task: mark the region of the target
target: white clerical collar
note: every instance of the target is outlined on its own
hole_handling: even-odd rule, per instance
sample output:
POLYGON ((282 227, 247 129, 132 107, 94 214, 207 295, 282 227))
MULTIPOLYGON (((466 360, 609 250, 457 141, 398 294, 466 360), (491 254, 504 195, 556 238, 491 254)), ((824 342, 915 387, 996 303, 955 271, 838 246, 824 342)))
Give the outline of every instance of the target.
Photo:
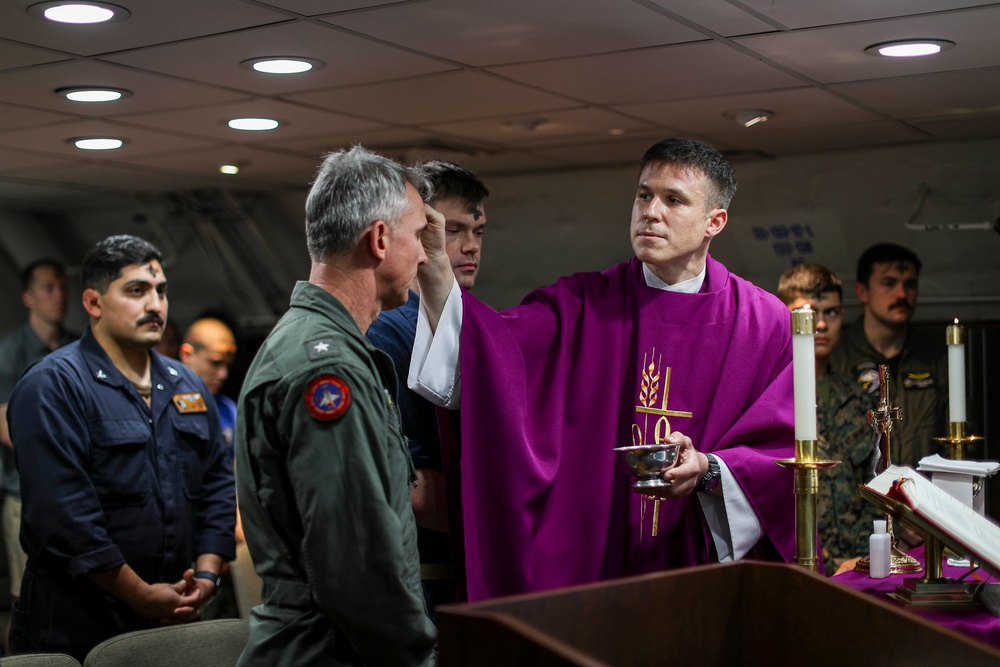
POLYGON ((703 285, 707 269, 707 264, 696 277, 671 285, 665 282, 655 275, 644 262, 643 265, 643 272, 646 284, 650 287, 666 291, 684 293, 698 293, 703 285))

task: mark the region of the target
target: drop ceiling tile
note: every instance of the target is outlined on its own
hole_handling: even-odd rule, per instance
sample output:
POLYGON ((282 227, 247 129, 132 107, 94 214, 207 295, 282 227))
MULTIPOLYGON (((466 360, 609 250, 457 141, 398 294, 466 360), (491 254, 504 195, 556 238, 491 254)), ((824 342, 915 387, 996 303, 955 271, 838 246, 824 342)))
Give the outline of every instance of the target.
POLYGON ((125 155, 139 155, 205 146, 206 142, 188 137, 126 126, 96 119, 85 119, 16 131, 0 132, 0 147, 26 149, 74 159, 91 161, 112 160, 125 155), (90 136, 110 136, 124 138, 127 142, 121 149, 110 151, 83 151, 70 144, 69 139, 90 136))
POLYGON ((725 0, 699 0, 695 3, 688 0, 650 0, 654 4, 697 24, 719 35, 728 36, 746 35, 764 32, 770 32, 785 27, 766 14, 750 9, 749 3, 732 3, 725 0))
POLYGON ((404 2, 411 2, 415 0, 258 0, 257 4, 283 9, 304 16, 315 16, 329 14, 337 12, 348 11, 404 2))
POLYGON ((542 91, 535 90, 482 73, 463 71, 415 78, 367 86, 304 93, 286 96, 291 100, 400 125, 416 125, 564 109, 578 105, 542 91))
POLYGON ((507 78, 591 103, 608 105, 615 104, 665 101, 704 96, 728 94, 801 85, 801 81, 723 44, 717 43, 699 43, 540 63, 493 68, 489 71, 507 78))
POLYGON ((290 92, 381 81, 455 69, 455 66, 353 35, 331 26, 297 22, 197 39, 107 56, 101 59, 133 67, 261 94, 276 95, 290 92), (325 66, 304 73, 288 75, 272 75, 260 73, 240 64, 244 61, 267 56, 298 56, 321 60, 325 66))
POLYGON ((277 182, 306 187, 314 177, 319 161, 299 156, 241 146, 220 146, 212 148, 119 160, 119 163, 127 163, 151 169, 168 171, 204 180, 222 187, 245 188, 262 181, 277 182), (222 175, 218 170, 222 164, 234 164, 240 167, 239 175, 222 175))
POLYGON ((404 146, 408 147, 426 145, 435 139, 434 135, 417 129, 374 127, 346 132, 332 132, 308 137, 291 139, 280 143, 279 148, 318 160, 325 154, 338 149, 345 149, 357 144, 379 151, 383 147, 404 146))
POLYGON ((827 0, 742 0, 742 5, 793 29, 907 16, 993 4, 993 0, 885 0, 877 3, 866 0, 838 0, 834 3, 827 0))
POLYGON ((68 56, 54 51, 11 42, 0 39, 0 72, 39 64, 66 60, 68 56))
POLYGON ((726 112, 741 109, 761 109, 775 112, 769 120, 745 131, 768 132, 790 128, 876 121, 880 119, 878 115, 820 89, 812 88, 796 88, 723 97, 713 97, 648 104, 614 107, 620 112, 645 119, 652 123, 667 123, 688 133, 726 132, 739 125, 733 118, 726 116, 726 112))
POLYGON ((65 159, 57 156, 38 153, 27 150, 4 149, 0 147, 0 176, 6 173, 15 173, 21 170, 70 163, 65 159))
POLYGON ((928 141, 930 137, 901 123, 890 121, 877 121, 864 123, 839 123, 825 126, 795 127, 764 132, 756 132, 735 128, 722 132, 714 132, 704 135, 704 139, 722 150, 752 152, 756 151, 771 155, 804 153, 884 146, 928 141))
POLYGON ((369 11, 335 15, 321 20, 374 37, 471 66, 483 66, 589 54, 700 40, 705 38, 705 34, 674 21, 637 3, 614 0, 577 0, 571 4, 533 0, 428 0, 424 2, 394 5, 369 11))
POLYGON ((118 3, 130 10, 130 16, 123 20, 109 23, 82 25, 61 24, 33 17, 25 9, 39 0, 6 0, 0 4, 0 37, 85 56, 124 50, 153 44, 170 42, 288 20, 286 14, 238 0, 169 0, 129 0, 118 3))
POLYGON ((351 117, 272 99, 258 98, 234 104, 226 104, 156 113, 136 114, 120 118, 119 122, 202 137, 229 143, 247 144, 277 142, 296 137, 311 136, 321 132, 344 132, 352 129, 372 127, 372 122, 355 117, 351 117), (260 117, 277 119, 282 125, 272 131, 242 131, 228 128, 227 121, 238 117, 260 117))
POLYGON ((917 119, 911 120, 910 124, 924 131, 941 140, 955 140, 982 139, 994 137, 1000 137, 1000 113, 994 113, 954 118, 925 120, 917 119))
POLYGON ((640 162, 643 155, 652 145, 671 135, 662 131, 629 135, 612 140, 560 147, 532 150, 534 154, 576 167, 627 165, 635 166, 637 175, 640 162))
MULTIPOLYGON (((0 132, 44 125, 72 120, 73 116, 66 114, 57 114, 30 108, 0 103, 0 132)), ((0 90, 2 90, 2 84, 0 84, 0 90)))
POLYGON ((872 108, 877 109, 898 118, 919 118, 950 117, 987 112, 1000 112, 1000 67, 890 78, 869 81, 832 85, 830 88, 872 108))
POLYGON ((112 117, 124 114, 231 102, 246 98, 247 94, 170 77, 148 73, 117 65, 96 61, 80 60, 40 66, 0 74, 0 89, 17 89, 19 102, 30 106, 82 116, 112 117), (57 89, 82 85, 121 88, 133 93, 117 101, 104 103, 82 103, 72 102, 55 93, 57 89))
POLYGON ((544 114, 424 126, 428 131, 465 138, 471 141, 488 141, 507 146, 528 146, 541 143, 548 144, 584 139, 591 140, 608 137, 614 131, 621 132, 652 129, 656 124, 601 109, 583 108, 544 114))
POLYGON ((827 83, 853 81, 1000 65, 1000 51, 997 47, 995 26, 1000 24, 1000 4, 985 8, 958 11, 934 15, 753 36, 734 40, 762 57, 816 81, 827 83), (931 38, 954 41, 957 47, 934 56, 911 58, 891 58, 867 55, 865 48, 896 39, 931 38))
POLYGON ((42 170, 25 170, 22 175, 28 179, 36 178, 40 181, 58 183, 63 186, 71 186, 95 188, 106 193, 148 191, 164 191, 199 188, 211 185, 208 180, 160 170, 140 168, 134 165, 116 163, 80 162, 63 166, 49 167, 42 170))

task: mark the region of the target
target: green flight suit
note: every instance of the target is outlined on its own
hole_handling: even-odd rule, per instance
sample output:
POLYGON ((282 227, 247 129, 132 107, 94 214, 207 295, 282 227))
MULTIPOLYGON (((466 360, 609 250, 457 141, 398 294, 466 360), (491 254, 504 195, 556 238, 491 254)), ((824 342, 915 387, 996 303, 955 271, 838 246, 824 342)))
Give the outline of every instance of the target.
POLYGON ((948 376, 945 332, 919 330, 911 328, 901 354, 891 360, 884 357, 869 344, 865 336, 862 316, 843 332, 841 344, 834 350, 830 362, 834 370, 857 381, 877 404, 879 396, 879 384, 878 366, 884 364, 890 367, 889 397, 892 405, 901 408, 902 420, 893 424, 891 434, 891 463, 916 467, 922 457, 940 452, 940 445, 931 438, 947 436, 948 376))
POLYGON ((327 665, 433 665, 436 634, 422 597, 415 523, 410 498, 410 482, 416 479, 394 402, 396 381, 390 357, 371 346, 345 307, 324 289, 300 281, 293 291, 290 308, 262 345, 247 375, 240 398, 235 438, 237 485, 243 527, 255 568, 263 581, 262 604, 251 611, 249 643, 238 665, 256 667, 327 665))

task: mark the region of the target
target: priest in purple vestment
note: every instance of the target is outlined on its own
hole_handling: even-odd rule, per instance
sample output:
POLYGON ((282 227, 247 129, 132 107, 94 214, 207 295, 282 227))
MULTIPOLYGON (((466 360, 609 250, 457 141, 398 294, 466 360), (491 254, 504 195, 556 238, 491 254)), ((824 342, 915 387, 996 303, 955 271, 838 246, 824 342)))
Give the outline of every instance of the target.
POLYGON ((733 274, 708 254, 710 241, 724 229, 736 183, 732 167, 713 147, 687 139, 667 139, 651 147, 643 157, 630 224, 635 258, 599 273, 578 273, 528 295, 520 306, 498 313, 456 286, 443 246, 443 230, 434 225, 424 238, 429 260, 419 274, 423 300, 409 379, 410 387, 444 407, 461 407, 460 448, 461 525, 452 528, 464 542, 468 598, 472 600, 572 585, 683 566, 753 557, 791 561, 794 555, 793 476, 773 461, 794 456, 790 313, 777 298, 733 274), (662 475, 671 484, 655 498, 633 492, 629 476, 615 465, 614 447, 664 441, 681 445, 679 463, 662 475))

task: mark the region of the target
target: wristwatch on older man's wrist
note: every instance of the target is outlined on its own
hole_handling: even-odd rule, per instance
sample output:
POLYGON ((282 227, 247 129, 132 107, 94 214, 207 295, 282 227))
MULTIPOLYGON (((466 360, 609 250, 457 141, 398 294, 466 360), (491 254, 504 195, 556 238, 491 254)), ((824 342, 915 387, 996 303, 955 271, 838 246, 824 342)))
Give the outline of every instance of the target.
POLYGON ((707 471, 700 481, 698 486, 698 490, 703 492, 710 493, 718 486, 721 481, 721 469, 717 459, 709 453, 706 457, 709 465, 707 471))

